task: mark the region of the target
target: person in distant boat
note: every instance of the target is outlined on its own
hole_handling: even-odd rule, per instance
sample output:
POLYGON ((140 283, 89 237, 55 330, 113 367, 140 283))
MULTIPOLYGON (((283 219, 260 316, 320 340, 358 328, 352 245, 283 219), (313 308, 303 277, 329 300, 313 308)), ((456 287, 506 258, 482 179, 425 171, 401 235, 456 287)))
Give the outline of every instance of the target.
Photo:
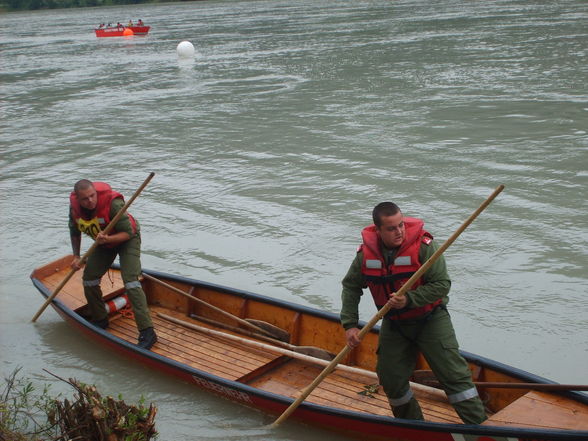
POLYGON ((405 217, 398 206, 391 202, 382 202, 372 210, 373 224, 363 229, 362 234, 363 241, 342 283, 342 306, 340 315, 348 346, 353 349, 360 345, 358 323, 358 307, 364 288, 368 287, 378 310, 390 301, 392 307, 382 320, 378 344, 377 374, 390 403, 395 417, 408 419, 423 420, 423 413, 410 388, 409 379, 413 374, 418 353, 422 353, 445 390, 449 400, 462 420, 468 424, 480 424, 487 418, 484 408, 473 383, 467 363, 459 352, 455 332, 446 306, 451 283, 443 256, 439 257, 416 283, 402 296, 396 296, 395 292, 434 254, 438 247, 431 234, 424 230, 424 222, 420 219, 405 217))
POLYGON ((104 22, 103 24, 102 22, 99 26, 100 29, 104 28, 105 26, 104 22))
POLYGON ((144 26, 144 24, 142 20, 140 18, 137 23, 137 26, 144 26))
POLYGON ((117 28, 125 27, 121 24, 123 23, 117 22, 117 28))
POLYGON ((88 258, 82 276, 85 296, 87 300, 93 324, 105 330, 109 324, 108 317, 100 286, 102 276, 107 272, 117 255, 119 256, 122 277, 134 314, 136 324, 139 331, 138 346, 149 350, 157 340, 144 291, 139 280, 141 274, 140 247, 141 243, 139 223, 130 213, 125 212, 121 217, 110 234, 104 235, 102 231, 124 205, 123 196, 111 188, 109 184, 82 179, 76 183, 70 195, 69 222, 70 236, 74 258, 71 264, 72 269, 80 269, 81 232, 85 233, 99 244, 88 258))
POLYGON ((130 27, 134 26, 133 25, 132 19, 131 21, 130 19, 127 26, 130 27))

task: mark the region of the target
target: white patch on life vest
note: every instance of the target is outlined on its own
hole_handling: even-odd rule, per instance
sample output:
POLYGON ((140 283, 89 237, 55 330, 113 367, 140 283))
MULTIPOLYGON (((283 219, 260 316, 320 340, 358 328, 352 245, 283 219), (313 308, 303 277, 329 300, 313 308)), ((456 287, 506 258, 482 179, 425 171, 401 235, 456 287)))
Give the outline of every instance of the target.
POLYGON ((411 256, 398 256, 394 261, 394 265, 400 266, 411 265, 411 256))
POLYGON ((382 264, 380 260, 368 259, 366 261, 366 268, 371 269, 380 269, 382 268, 382 264))
POLYGON ((432 242, 432 238, 431 238, 427 236, 423 236, 422 241, 424 243, 427 245, 428 245, 432 242))

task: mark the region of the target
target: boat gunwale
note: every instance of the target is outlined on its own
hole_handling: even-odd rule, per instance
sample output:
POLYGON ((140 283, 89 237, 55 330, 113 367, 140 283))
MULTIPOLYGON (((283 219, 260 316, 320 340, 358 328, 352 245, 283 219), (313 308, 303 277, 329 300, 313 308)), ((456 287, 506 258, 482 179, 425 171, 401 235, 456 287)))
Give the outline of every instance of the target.
MULTIPOLYGON (((383 416, 340 409, 306 401, 299 406, 302 411, 308 411, 317 414, 330 415, 352 421, 431 432, 474 434, 485 436, 513 437, 535 439, 547 439, 555 441, 580 441, 588 439, 588 431, 556 429, 533 429, 522 427, 512 427, 473 425, 397 419, 391 416, 383 416)), ((86 319, 55 297, 51 304, 77 324, 107 343, 111 343, 128 352, 182 372, 193 377, 202 378, 233 390, 241 391, 267 401, 279 403, 287 407, 295 400, 236 381, 226 379, 139 347, 91 324, 86 319)), ((306 312, 315 316, 338 321, 338 316, 334 313, 319 310, 247 291, 190 278, 151 270, 142 270, 147 274, 182 283, 209 288, 229 294, 233 294, 279 306, 285 306, 300 312, 306 312)), ((472 360, 479 361, 483 364, 512 375, 515 370, 517 375, 522 374, 534 383, 538 380, 549 381, 530 373, 490 359, 460 350, 464 356, 470 356, 472 360)), ((40 279, 34 278, 33 273, 30 277, 34 285, 44 297, 48 298, 52 294, 40 279)), ((569 398, 588 404, 588 395, 572 392, 562 392, 556 394, 563 395, 573 394, 569 398)), ((111 268, 120 269, 119 264, 113 264, 111 268)), ((377 332, 380 327, 376 327, 370 332, 377 332)), ((206 387, 207 391, 215 393, 206 387)))
POLYGON ((151 28, 151 26, 127 26, 123 25, 122 27, 96 28, 94 28, 95 35, 97 38, 118 37, 125 36, 123 32, 127 29, 131 29, 133 32, 132 36, 139 36, 143 37, 148 35, 151 28))
POLYGON ((93 28, 94 31, 104 31, 108 30, 112 32, 117 31, 121 29, 123 30, 128 28, 132 30, 135 28, 143 29, 147 28, 147 32, 152 27, 148 25, 140 26, 135 26, 137 25, 130 26, 124 25, 119 27, 115 26, 105 27, 100 28, 100 27, 93 28))

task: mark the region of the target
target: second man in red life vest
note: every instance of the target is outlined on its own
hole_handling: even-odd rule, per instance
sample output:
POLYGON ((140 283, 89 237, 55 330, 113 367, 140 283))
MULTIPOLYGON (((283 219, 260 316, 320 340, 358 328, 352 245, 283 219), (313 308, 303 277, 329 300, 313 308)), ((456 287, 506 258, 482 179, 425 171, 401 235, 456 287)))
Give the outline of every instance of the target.
POLYGON ((422 220, 404 217, 398 206, 390 202, 383 202, 375 207, 372 214, 374 224, 367 227, 362 231, 363 242, 358 250, 356 257, 343 280, 341 322, 346 332, 347 344, 352 348, 359 346, 358 307, 363 290, 368 287, 378 310, 390 301, 392 308, 382 321, 378 347, 377 373, 395 416, 401 418, 423 420, 421 409, 410 388, 409 379, 413 373, 419 352, 423 354, 447 394, 449 400, 462 420, 469 424, 481 424, 486 418, 484 407, 473 384, 467 363, 459 352, 457 339, 446 306, 451 282, 442 256, 435 262, 404 296, 393 295, 438 249, 431 234, 424 230, 422 220))

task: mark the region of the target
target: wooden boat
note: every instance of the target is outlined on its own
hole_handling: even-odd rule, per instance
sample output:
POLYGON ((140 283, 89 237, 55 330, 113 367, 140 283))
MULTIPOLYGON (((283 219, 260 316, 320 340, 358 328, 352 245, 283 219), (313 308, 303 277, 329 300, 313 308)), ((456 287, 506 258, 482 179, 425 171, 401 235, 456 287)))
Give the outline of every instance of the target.
POLYGON ((150 29, 150 26, 122 26, 116 27, 110 27, 94 28, 96 37, 120 37, 124 36, 125 29, 129 29, 133 31, 133 35, 138 36, 143 36, 147 35, 150 29))
MULTIPOLYGON (((159 339, 150 352, 136 346, 137 332, 133 318, 122 310, 111 312, 108 330, 98 329, 86 320, 87 309, 79 270, 68 282, 51 303, 55 310, 77 331, 125 356, 231 400, 278 415, 286 409, 298 395, 322 370, 326 362, 300 353, 296 348, 311 347, 337 354, 344 346, 344 334, 337 315, 240 290, 153 271, 145 271, 142 279, 159 339), (269 323, 288 332, 290 342, 270 344, 266 340, 239 332, 219 312, 208 307, 203 301, 237 316, 269 323), (200 300, 195 301, 178 292, 182 291, 200 300), (283 349, 284 343, 293 350, 283 349)), ((491 388, 478 386, 490 418, 480 426, 463 424, 441 390, 412 382, 413 389, 423 409, 425 421, 395 419, 374 374, 378 328, 365 336, 362 346, 350 352, 341 369, 337 369, 326 378, 293 413, 291 418, 339 432, 363 440, 441 441, 588 440, 588 395, 579 392, 536 390, 558 385, 545 379, 506 365, 464 351, 476 382, 526 383, 518 388, 491 388)), ((66 256, 33 271, 31 281, 46 298, 68 273, 72 256, 66 256)), ((125 292, 118 267, 113 267, 102 283, 105 300, 119 299, 125 292)), ((420 358, 417 370, 428 370, 425 360, 420 358)))

